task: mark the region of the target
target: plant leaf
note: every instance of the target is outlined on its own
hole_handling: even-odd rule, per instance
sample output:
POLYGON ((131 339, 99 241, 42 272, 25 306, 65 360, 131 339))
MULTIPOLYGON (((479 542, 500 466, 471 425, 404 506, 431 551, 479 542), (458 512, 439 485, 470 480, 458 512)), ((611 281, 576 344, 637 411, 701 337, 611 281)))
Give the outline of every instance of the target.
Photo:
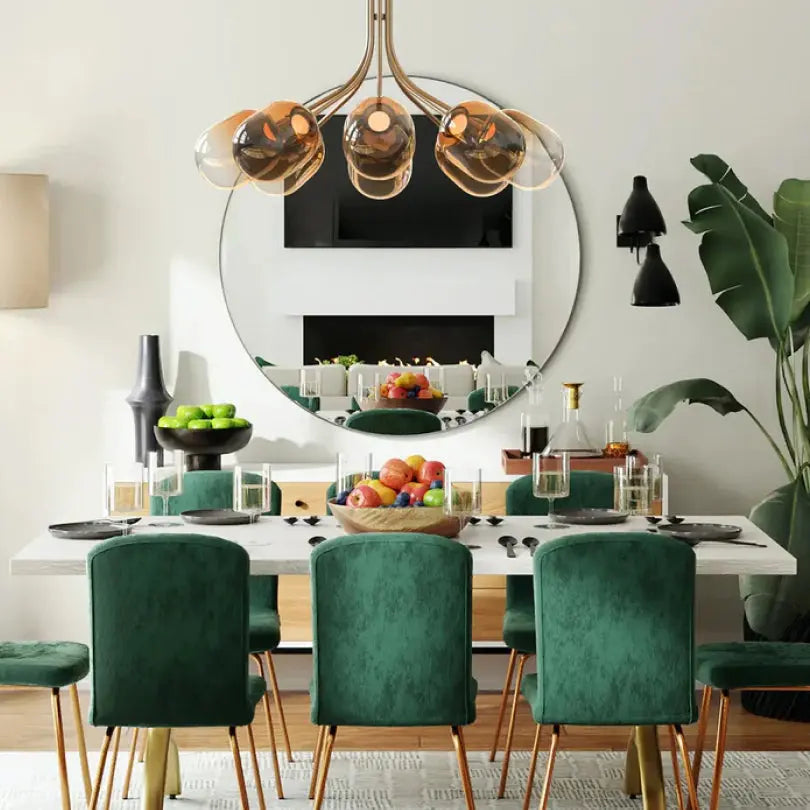
POLYGON ((696 233, 703 233, 699 253, 717 303, 748 340, 764 337, 781 340, 789 323, 793 299, 794 281, 789 262, 787 241, 784 236, 748 207, 740 203, 728 189, 718 184, 698 186, 689 195, 688 201, 691 221, 687 226, 696 233))
POLYGON ((702 378, 693 378, 679 381, 665 385, 641 397, 633 404, 628 413, 628 428, 647 434, 655 431, 680 402, 705 404, 721 415, 747 410, 736 399, 728 389, 710 379, 702 378))
POLYGON ((739 179, 728 164, 719 156, 712 154, 700 154, 690 160, 691 164, 713 182, 723 186, 734 196, 736 200, 746 206, 768 223, 773 222, 771 217, 750 193, 748 189, 739 179))
POLYGON ((801 315, 810 303, 810 182, 796 179, 788 179, 783 181, 774 196, 774 227, 785 236, 788 245, 789 261, 795 280, 794 298, 791 316, 794 321, 801 315))

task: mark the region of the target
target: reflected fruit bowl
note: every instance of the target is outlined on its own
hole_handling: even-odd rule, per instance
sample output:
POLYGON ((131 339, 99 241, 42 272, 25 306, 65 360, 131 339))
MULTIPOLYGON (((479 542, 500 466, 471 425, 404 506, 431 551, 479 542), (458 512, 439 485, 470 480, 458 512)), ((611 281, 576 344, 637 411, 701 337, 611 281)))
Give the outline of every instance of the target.
POLYGON ((359 406, 363 411, 379 409, 408 409, 424 411, 434 414, 438 414, 445 406, 448 398, 446 397, 428 399, 410 398, 397 399, 389 398, 371 399, 373 398, 363 398, 358 401, 359 406))
POLYGON ((366 508, 357 508, 337 505, 332 499, 328 504, 331 512, 337 519, 347 534, 398 532, 432 534, 450 538, 456 537, 462 529, 461 518, 446 516, 442 507, 416 507, 388 508, 384 507, 366 508))
POLYGON ((219 429, 197 430, 182 428, 163 428, 155 426, 154 433, 159 443, 165 450, 182 450, 186 457, 186 467, 188 471, 221 469, 221 455, 237 452, 248 444, 252 436, 253 426, 219 429))

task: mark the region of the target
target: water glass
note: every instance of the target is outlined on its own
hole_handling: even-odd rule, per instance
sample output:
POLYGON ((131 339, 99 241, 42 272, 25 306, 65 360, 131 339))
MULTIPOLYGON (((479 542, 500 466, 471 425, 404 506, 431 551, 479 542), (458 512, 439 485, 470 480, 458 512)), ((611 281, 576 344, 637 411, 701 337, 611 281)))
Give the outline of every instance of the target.
POLYGON ((139 462, 121 464, 105 464, 105 495, 104 512, 105 516, 114 520, 117 516, 122 518, 122 534, 127 535, 130 530, 130 525, 125 518, 143 514, 143 487, 144 473, 143 464, 139 462))
POLYGON ((648 466, 640 467, 614 467, 614 509, 633 515, 651 515, 650 505, 651 501, 650 497, 654 475, 648 466))
MULTIPOLYGON (((546 455, 540 453, 532 454, 533 496, 548 500, 548 516, 554 515, 554 501, 558 498, 564 498, 570 496, 570 455, 566 452, 546 455)), ((564 528, 565 524, 555 522, 550 518, 549 523, 545 524, 550 528, 564 528)))
MULTIPOLYGON (((158 497, 162 499, 162 517, 167 518, 169 511, 169 499, 183 493, 184 464, 184 453, 180 449, 170 452, 161 453, 153 451, 148 454, 148 474, 149 496, 158 497)), ((166 520, 150 524, 156 527, 170 527, 177 524, 166 520)))
POLYGON ((650 471, 650 491, 649 500, 650 514, 659 515, 663 515, 663 479, 664 471, 662 458, 661 454, 655 454, 653 462, 649 463, 648 467, 650 471))
POLYGON ((371 478, 373 469, 373 458, 371 453, 350 455, 338 452, 336 459, 336 474, 335 483, 337 495, 345 491, 351 491, 362 480, 371 478))
POLYGON ((444 479, 444 502, 443 507, 446 515, 459 518, 464 523, 469 517, 480 515, 482 510, 482 476, 480 467, 466 470, 455 468, 445 470, 444 479))
POLYGON ((299 393, 301 397, 316 398, 321 396, 321 373, 320 368, 305 368, 300 368, 299 387, 299 393))
POLYGON ((266 463, 257 463, 255 464, 242 464, 234 466, 233 479, 233 507, 235 511, 248 514, 252 523, 256 522, 261 514, 271 511, 271 466, 266 463))
POLYGON ((356 395, 358 402, 363 399, 368 399, 376 402, 380 397, 380 387, 382 378, 380 373, 376 373, 371 375, 358 374, 357 381, 357 393, 356 395))
POLYGON ((436 389, 446 394, 445 370, 443 366, 436 364, 431 364, 424 367, 424 375, 428 380, 432 388, 436 389))
POLYGON ((485 402, 492 405, 497 406, 505 402, 507 398, 507 387, 506 387, 503 374, 494 374, 488 373, 486 377, 485 398, 485 402))

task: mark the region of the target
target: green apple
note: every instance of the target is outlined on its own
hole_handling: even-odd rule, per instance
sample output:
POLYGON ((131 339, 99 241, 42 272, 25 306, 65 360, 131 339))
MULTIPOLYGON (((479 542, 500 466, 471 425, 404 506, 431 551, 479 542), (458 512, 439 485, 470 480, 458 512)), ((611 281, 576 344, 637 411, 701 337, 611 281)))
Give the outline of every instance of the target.
POLYGON ((229 429, 234 427, 234 420, 229 418, 213 418, 211 421, 211 425, 212 429, 229 429))
POLYGON ((205 404, 198 407, 203 411, 206 418, 212 418, 214 415, 213 410, 215 405, 211 404, 205 404))
POLYGON ((225 403, 223 404, 217 404, 212 406, 212 413, 214 418, 233 418, 236 413, 236 408, 233 404, 225 403))
POLYGON ((251 426, 250 422, 243 418, 237 417, 232 420, 233 424, 233 427, 240 428, 246 428, 251 426))
POLYGON ((163 416, 158 421, 157 425, 161 428, 169 428, 176 429, 185 427, 185 422, 175 417, 163 416))
POLYGON ((208 430, 212 429, 212 421, 207 419, 193 419, 188 422, 187 428, 191 430, 208 430))
POLYGON ((423 500, 426 507, 440 507, 444 505, 445 492, 441 489, 431 489, 424 493, 423 500))
POLYGON ((176 414, 176 418, 186 421, 205 419, 206 415, 200 407, 196 406, 181 405, 177 407, 176 414))

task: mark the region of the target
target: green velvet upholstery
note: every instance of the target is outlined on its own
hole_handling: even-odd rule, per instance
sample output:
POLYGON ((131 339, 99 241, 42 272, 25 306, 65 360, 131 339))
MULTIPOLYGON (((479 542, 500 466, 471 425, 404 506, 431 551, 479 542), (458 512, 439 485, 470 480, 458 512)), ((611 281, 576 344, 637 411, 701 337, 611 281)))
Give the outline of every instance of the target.
POLYGON ((368 433, 387 435, 412 435, 442 431, 442 423, 438 416, 428 412, 401 408, 395 409, 378 409, 353 413, 346 420, 345 427, 368 433))
POLYGON ((313 640, 312 722, 318 725, 391 726, 462 725, 474 722, 476 684, 472 676, 472 559, 469 550, 461 544, 440 537, 421 534, 386 533, 357 535, 325 542, 317 546, 311 557, 313 640))
POLYGON ((537 648, 537 674, 524 677, 523 689, 537 723, 580 725, 661 725, 693 723, 697 716, 694 698, 695 663, 694 628, 695 553, 688 545, 667 537, 636 531, 572 535, 539 546, 534 557, 537 648))
POLYGON ((305 397, 300 394, 300 387, 291 385, 281 385, 281 390, 291 399, 304 407, 314 413, 321 409, 320 397, 305 397))
MULTIPOLYGON (((492 411, 496 406, 492 403, 486 401, 486 388, 479 388, 469 393, 467 399, 467 410, 472 413, 479 413, 483 411, 492 411)), ((507 386, 507 397, 510 398, 516 395, 522 389, 517 386, 507 386)))
POLYGON ((90 655, 87 645, 72 642, 0 641, 0 685, 60 688, 76 683, 89 673, 90 655))
MULTIPOLYGON (((510 575, 506 579, 506 606, 503 625, 503 640, 508 647, 519 652, 533 654, 535 650, 534 607, 533 585, 531 576, 510 575)), ((611 474, 592 471, 571 471, 570 497, 556 501, 559 508, 613 508, 613 479, 611 474)), ((534 497, 532 491, 532 475, 527 475, 511 483, 506 492, 506 515, 528 515, 545 516, 548 511, 548 501, 534 497)))
POLYGON ((705 685, 727 690, 756 687, 789 687, 810 686, 810 644, 786 642, 730 642, 706 644, 699 647, 696 654, 698 680, 705 685))
POLYGON ((111 540, 94 547, 87 556, 91 599, 92 671, 92 698, 90 720, 94 725, 140 727, 239 726, 252 722, 255 706, 264 691, 263 680, 248 674, 249 556, 242 546, 215 537, 193 534, 140 534, 111 540))

